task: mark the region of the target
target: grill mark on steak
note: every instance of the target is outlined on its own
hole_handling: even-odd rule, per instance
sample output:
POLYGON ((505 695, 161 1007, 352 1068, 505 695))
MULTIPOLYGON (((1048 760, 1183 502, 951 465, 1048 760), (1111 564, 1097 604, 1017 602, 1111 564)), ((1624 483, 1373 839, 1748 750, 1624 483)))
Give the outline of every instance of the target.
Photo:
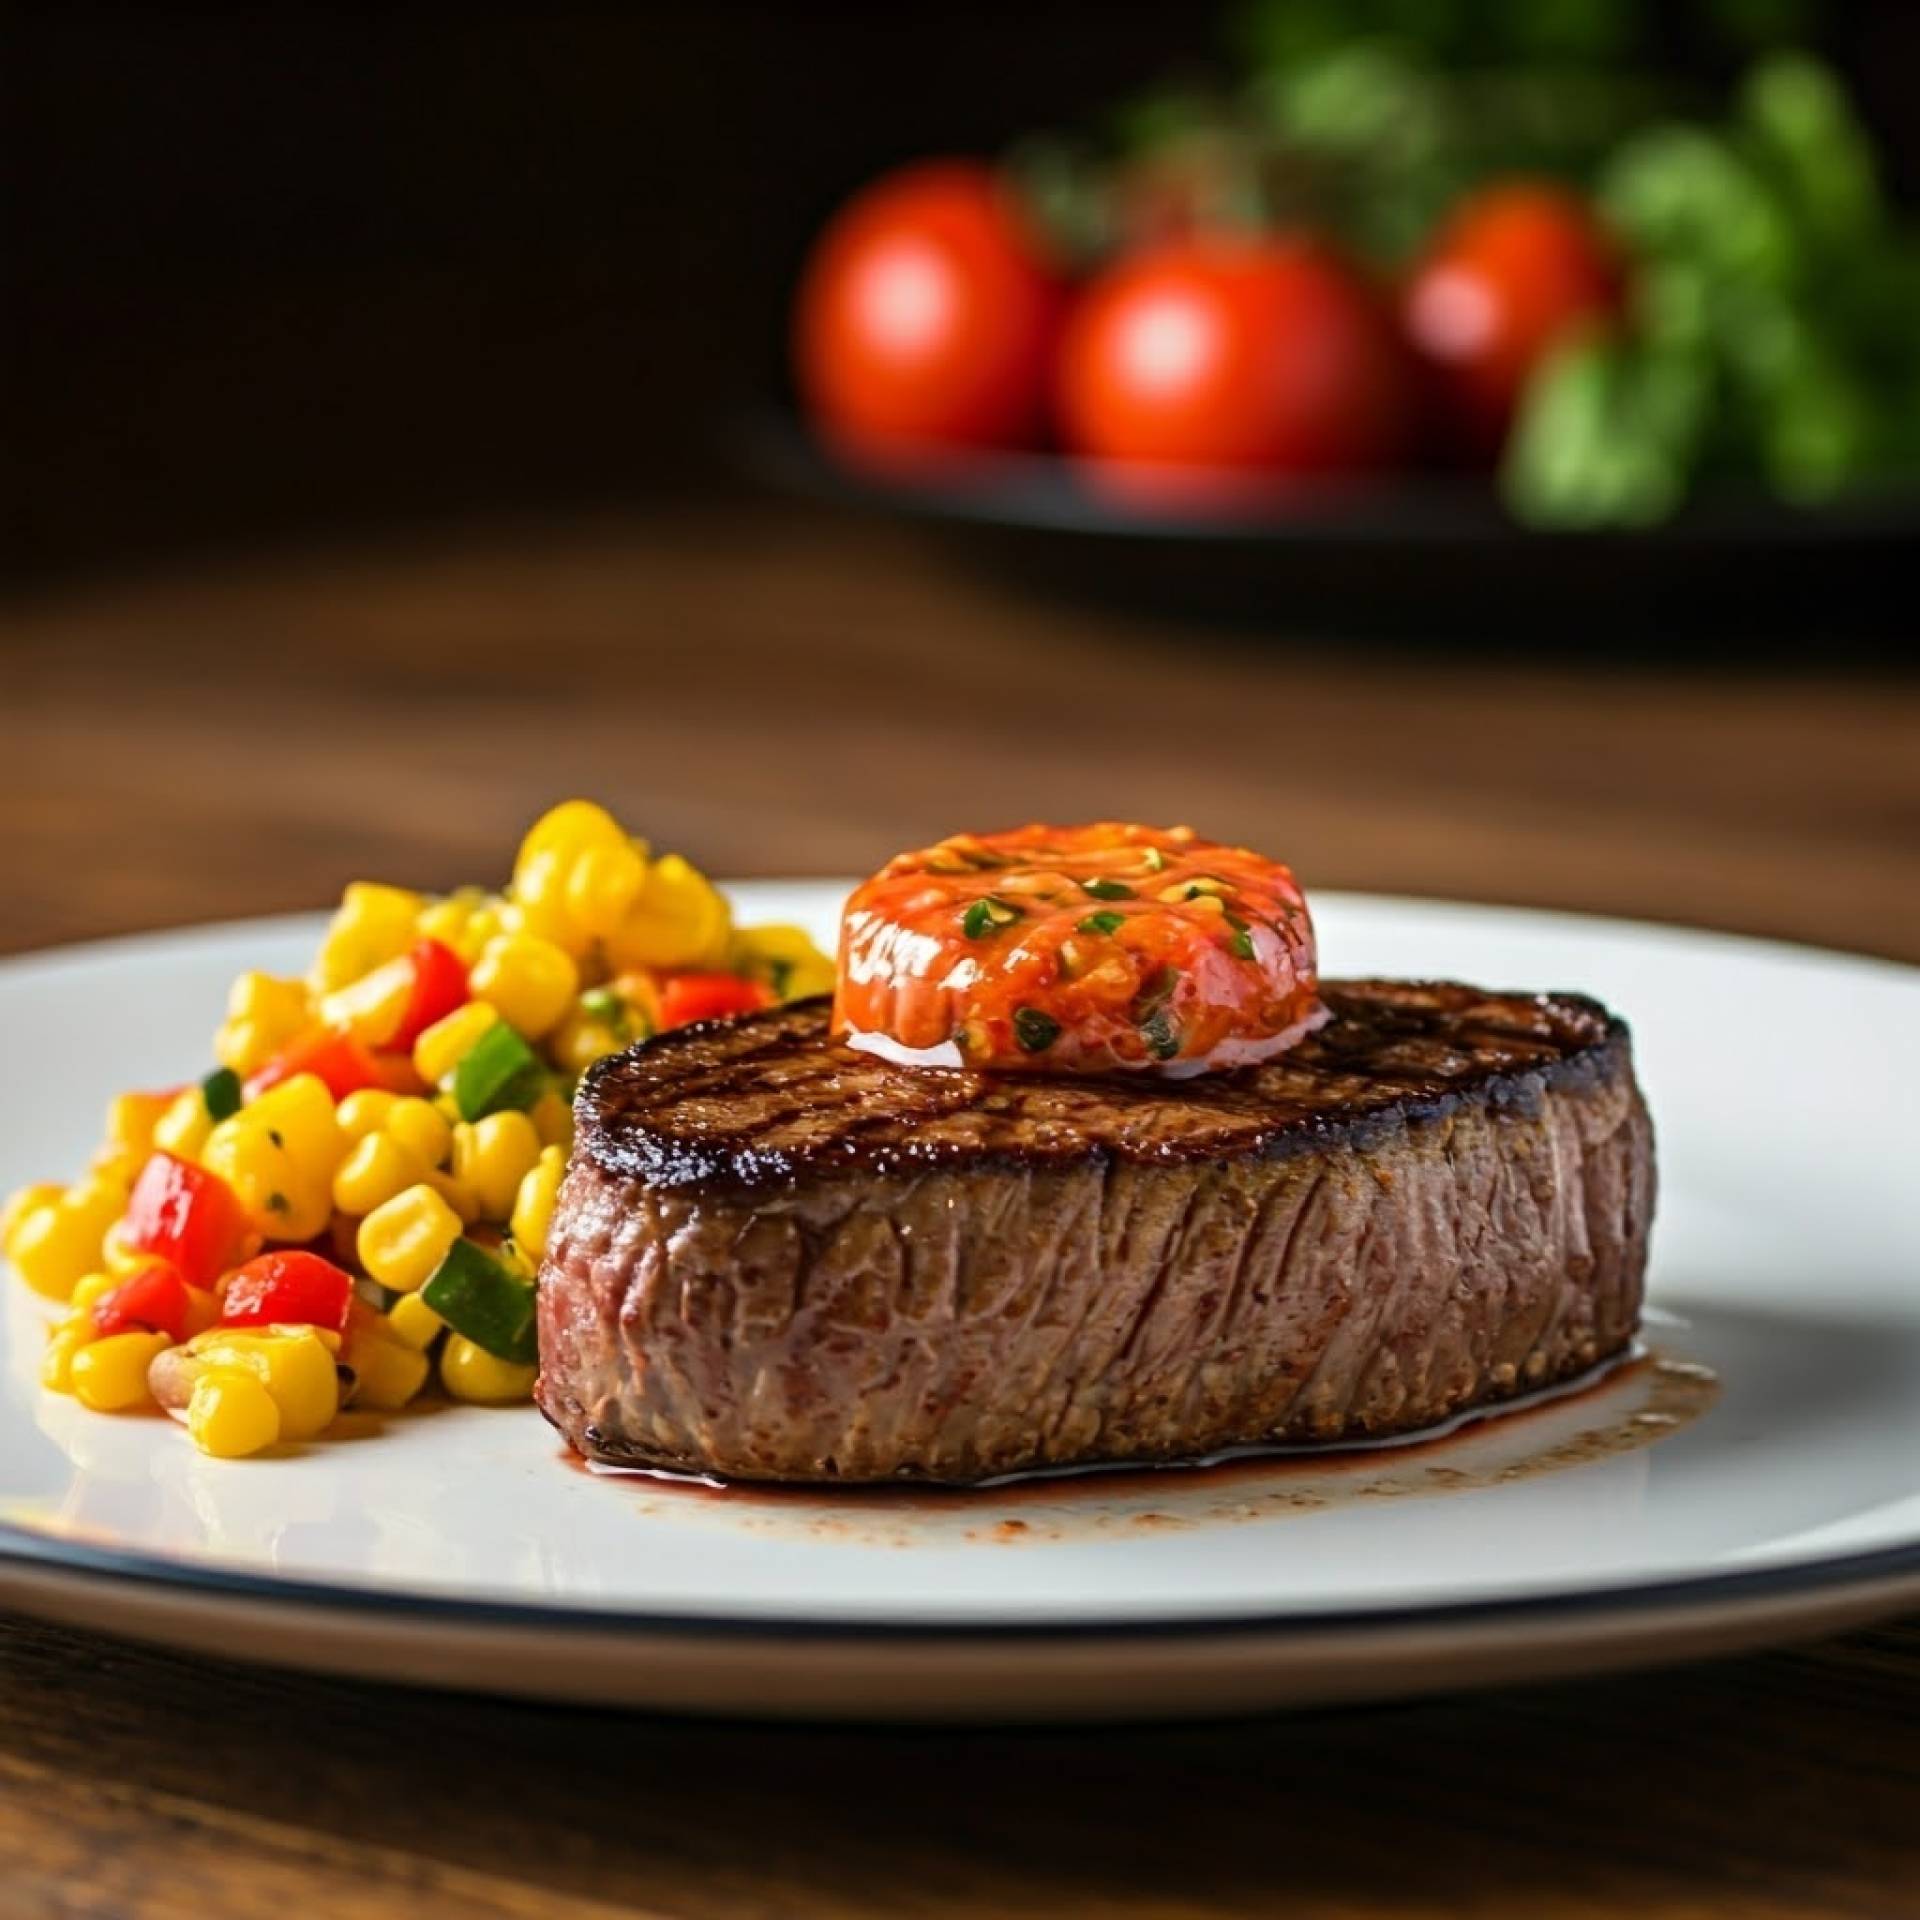
POLYGON ((964 1070, 905 1070, 826 1041, 827 1000, 802 1001, 747 1020, 684 1027, 594 1066, 577 1103, 582 1137, 602 1168, 664 1187, 725 1179, 743 1186, 775 1184, 838 1164, 893 1170, 994 1157, 1054 1167, 1104 1156, 1162 1162, 1249 1151, 1284 1154, 1340 1131, 1438 1115, 1464 1096, 1527 1104, 1542 1090, 1590 1078, 1607 1047, 1625 1043, 1625 1028, 1594 1002, 1577 995, 1492 996, 1448 983, 1329 982, 1324 996, 1337 1019, 1274 1061, 1249 1070, 1174 1082, 1150 1075, 994 1078, 964 1070), (1127 1125, 1113 1125, 1115 1103, 1124 1103, 1127 1125))
POLYGON ((1179 1457, 1239 1445, 1400 1432, 1580 1371, 1623 1346, 1636 1326, 1652 1192, 1650 1137, 1623 1025, 1578 996, 1501 996, 1449 984, 1328 983, 1329 1025, 1275 1062, 1186 1083, 1134 1075, 1091 1080, 900 1069, 830 1041, 823 1002, 677 1031, 594 1069, 578 1101, 579 1134, 542 1268, 540 1405, 582 1450, 607 1460, 775 1479, 981 1478, 1034 1466, 1179 1457))

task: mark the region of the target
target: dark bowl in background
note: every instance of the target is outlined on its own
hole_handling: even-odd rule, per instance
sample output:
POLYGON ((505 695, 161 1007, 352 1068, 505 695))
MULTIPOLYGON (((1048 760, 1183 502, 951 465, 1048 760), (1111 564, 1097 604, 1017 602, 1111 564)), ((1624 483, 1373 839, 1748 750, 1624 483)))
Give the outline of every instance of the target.
POLYGON ((1402 632, 1549 646, 1608 647, 1640 655, 1741 645, 1784 649, 1830 635, 1885 657, 1910 657, 1916 556, 1920 556, 1920 484, 1802 509, 1758 494, 1702 499, 1665 524, 1633 531, 1541 532, 1513 521, 1486 483, 1472 477, 1425 476, 1257 499, 1249 494, 1212 509, 1156 507, 1107 497, 1067 459, 1043 454, 987 454, 909 470, 879 470, 832 450, 792 409, 768 405, 738 423, 733 452, 746 471, 785 493, 921 525, 970 559, 1034 587, 1123 607, 1273 630, 1402 632))

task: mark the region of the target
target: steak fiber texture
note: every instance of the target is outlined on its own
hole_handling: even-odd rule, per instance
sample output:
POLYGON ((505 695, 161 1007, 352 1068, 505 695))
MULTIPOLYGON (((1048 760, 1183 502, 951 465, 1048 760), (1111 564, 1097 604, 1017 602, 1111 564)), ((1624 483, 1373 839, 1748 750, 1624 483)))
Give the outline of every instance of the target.
POLYGON ((767 1481, 981 1480, 1026 1470, 1197 1457, 1239 1446, 1351 1441, 1403 1433, 1576 1376, 1627 1346, 1638 1324, 1654 1185, 1651 1131, 1622 1022, 1579 996, 1494 994, 1452 983, 1325 982, 1330 1023, 1273 1063, 1201 1078, 1010 1076, 897 1068, 832 1040, 824 1000, 678 1030, 599 1063, 582 1082, 574 1150, 539 1277, 540 1407, 580 1453, 604 1462, 767 1481))

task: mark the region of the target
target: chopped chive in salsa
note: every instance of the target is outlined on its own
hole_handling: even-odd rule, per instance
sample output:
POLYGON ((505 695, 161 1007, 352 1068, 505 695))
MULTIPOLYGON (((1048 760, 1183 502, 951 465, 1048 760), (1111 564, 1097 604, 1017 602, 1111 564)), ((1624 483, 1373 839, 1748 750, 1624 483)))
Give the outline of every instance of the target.
POLYGON ((232 1068, 222 1067, 207 1075, 201 1083, 202 1099, 208 1118, 216 1124, 239 1112, 243 1102, 242 1085, 238 1074, 232 1068))
POLYGON ((1180 1036, 1168 1009, 1163 1003, 1153 1011, 1140 1026, 1149 1053, 1159 1060, 1172 1059, 1180 1050, 1180 1036))
POLYGON ((1228 944, 1230 952, 1237 958, 1251 961, 1257 958, 1248 922, 1228 911, 1224 916, 1233 934, 1228 944))
POLYGON ((1049 1015, 1038 1009, 1030 1007, 1021 1007, 1015 1011, 1012 1022, 1016 1039, 1022 1050, 1030 1053, 1043 1051, 1052 1045, 1061 1032, 1060 1024, 1049 1015))
POLYGON ((1080 883, 1083 892, 1092 897, 1105 900, 1114 900, 1136 897, 1134 889, 1118 881, 1104 878, 1089 879, 1080 883))
POLYGON ((968 907, 962 921, 964 935, 970 939, 980 939, 992 932, 1010 925, 1020 917, 1020 910, 991 896, 983 896, 968 907))
POLYGON ((1119 929, 1124 922, 1124 915, 1110 910, 1103 910, 1086 916, 1077 922, 1075 931, 1098 935, 1110 935, 1119 929))

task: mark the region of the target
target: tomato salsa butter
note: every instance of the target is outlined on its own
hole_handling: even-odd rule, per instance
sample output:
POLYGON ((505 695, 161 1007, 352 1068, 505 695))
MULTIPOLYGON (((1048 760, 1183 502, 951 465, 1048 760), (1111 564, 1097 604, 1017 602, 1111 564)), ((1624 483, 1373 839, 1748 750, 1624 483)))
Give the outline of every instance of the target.
POLYGON ((1317 998, 1315 940, 1303 895, 1289 869, 1247 851, 1200 839, 1189 829, 1102 823, 1075 827, 1032 825, 992 835, 957 834, 930 848, 897 856, 851 895, 843 917, 834 1023, 848 1044, 907 1066, 1081 1072, 1155 1070, 1178 1077, 1254 1064, 1292 1045, 1326 1018, 1317 998))

